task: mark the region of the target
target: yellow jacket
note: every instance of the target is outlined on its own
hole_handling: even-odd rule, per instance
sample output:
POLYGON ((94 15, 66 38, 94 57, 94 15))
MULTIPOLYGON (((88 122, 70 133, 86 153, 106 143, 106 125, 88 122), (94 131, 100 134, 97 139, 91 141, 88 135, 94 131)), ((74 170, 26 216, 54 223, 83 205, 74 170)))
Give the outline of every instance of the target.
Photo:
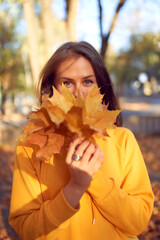
POLYGON ((105 153, 105 160, 99 171, 95 174, 87 191, 80 200, 79 209, 73 209, 66 200, 63 194, 63 188, 69 180, 70 176, 64 160, 66 158, 57 154, 47 162, 37 161, 34 156, 32 147, 17 146, 17 152, 15 162, 11 202, 9 219, 9 223, 24 240, 42 239, 53 240, 102 240, 137 239, 136 235, 138 235, 146 228, 152 212, 153 202, 153 195, 147 171, 138 145, 132 133, 128 129, 118 127, 110 132, 110 137, 105 141, 99 138, 98 142, 101 148, 105 153))

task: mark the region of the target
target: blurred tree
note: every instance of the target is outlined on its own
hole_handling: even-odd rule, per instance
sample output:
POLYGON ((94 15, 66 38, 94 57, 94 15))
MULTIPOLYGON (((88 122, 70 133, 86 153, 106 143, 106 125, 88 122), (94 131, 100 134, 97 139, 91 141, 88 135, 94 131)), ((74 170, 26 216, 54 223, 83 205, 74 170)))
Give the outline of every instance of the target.
POLYGON ((160 34, 147 33, 143 34, 132 35, 130 39, 130 44, 129 48, 125 50, 121 50, 121 51, 118 55, 118 56, 111 54, 106 58, 106 66, 107 64, 109 70, 112 74, 113 75, 116 82, 119 86, 123 87, 124 84, 129 83, 133 80, 137 79, 139 74, 139 73, 144 72, 160 81, 159 63, 160 59, 160 45, 159 47, 160 39, 160 34))
POLYGON ((11 87, 15 87, 18 83, 16 71, 20 71, 19 62, 21 63, 21 72, 25 71, 23 78, 25 78, 27 87, 32 85, 30 80, 30 76, 29 71, 31 71, 31 76, 33 80, 34 84, 37 82, 38 76, 42 66, 51 55, 59 43, 69 40, 76 41, 76 20, 78 4, 78 0, 68 0, 64 1, 66 5, 66 19, 58 19, 54 13, 52 8, 53 0, 28 0, 24 1, 20 0, 5 0, 7 1, 0 0, 1 6, 7 12, 5 16, 1 15, 0 23, 1 31, 2 33, 0 37, 1 45, 1 55, 3 60, 0 67, 1 79, 0 89, 3 89, 3 94, 4 95, 0 94, 0 98, 4 98, 1 102, 5 102, 7 92, 11 87), (20 37, 18 42, 17 38, 20 36, 17 33, 19 24, 23 18, 24 15, 27 29, 27 41, 25 41, 25 37, 21 43, 22 47, 20 49, 20 37), (3 84, 1 83, 3 78, 3 84), (17 15, 17 18, 14 16, 17 15), (14 76, 16 79, 15 81, 14 76))
POLYGON ((76 20, 78 4, 78 0, 66 0, 66 20, 57 19, 53 12, 52 7, 53 0, 27 0, 22 2, 24 14, 27 26, 27 34, 29 49, 29 55, 31 67, 34 83, 36 83, 41 67, 51 55, 55 46, 59 43, 65 40, 76 41, 76 20), (41 48, 43 49, 41 52, 41 48))
POLYGON ((76 21, 78 8, 78 4, 79 0, 65 0, 66 4, 66 13, 67 11, 66 23, 67 37, 69 41, 75 41, 77 40, 76 27, 76 21))
POLYGON ((15 29, 17 21, 17 19, 9 18, 9 14, 7 10, 2 12, 4 13, 0 15, 0 33, 1 31, 0 38, 0 56, 1 60, 0 69, 0 74, 1 96, 1 111, 3 115, 5 111, 5 104, 7 97, 7 93, 11 92, 13 97, 14 92, 13 89, 21 87, 23 88, 23 83, 22 85, 19 77, 21 73, 22 75, 23 73, 23 66, 20 51, 21 46, 19 41, 18 41, 15 29))
POLYGON ((100 54, 104 60, 105 54, 107 51, 109 40, 111 33, 112 33, 117 21, 118 16, 120 11, 124 5, 127 0, 119 0, 118 4, 117 4, 115 12, 112 20, 111 23, 108 33, 104 34, 103 32, 103 28, 102 24, 103 26, 102 16, 103 6, 102 8, 101 0, 98 0, 99 12, 99 23, 100 29, 101 41, 101 45, 100 54))
POLYGON ((32 73, 33 81, 35 85, 36 82, 39 74, 40 66, 40 60, 39 41, 39 37, 38 30, 39 28, 38 23, 34 10, 34 1, 32 0, 26 0, 22 2, 24 17, 26 21, 27 29, 27 35, 29 51, 28 51, 30 62, 32 73))
POLYGON ((53 12, 51 7, 52 1, 53 0, 43 0, 41 1, 42 7, 41 15, 42 19, 42 23, 44 35, 45 50, 45 54, 47 58, 47 60, 50 56, 52 52, 55 40, 55 35, 54 33, 52 24, 50 24, 52 19, 53 19, 53 12))
POLYGON ((39 3, 41 9, 40 16, 40 20, 42 36, 43 50, 43 56, 42 63, 46 62, 48 59, 52 54, 56 45, 65 40, 67 35, 66 32, 66 24, 65 20, 61 19, 58 19, 54 13, 52 6, 53 0, 40 0, 39 3))

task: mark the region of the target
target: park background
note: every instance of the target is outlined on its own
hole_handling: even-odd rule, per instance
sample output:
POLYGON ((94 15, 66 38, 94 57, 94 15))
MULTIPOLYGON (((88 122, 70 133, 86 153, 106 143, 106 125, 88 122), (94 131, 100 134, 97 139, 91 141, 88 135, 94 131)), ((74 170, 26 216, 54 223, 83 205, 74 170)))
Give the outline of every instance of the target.
POLYGON ((160 153, 159 149, 160 143, 160 0, 65 0, 0 0, 0 55, 1 59, 0 66, 0 239, 14 240, 19 239, 13 230, 8 224, 8 218, 11 190, 14 159, 16 140, 23 131, 23 126, 30 111, 36 108, 35 86, 40 72, 44 64, 56 49, 62 44, 67 41, 86 41, 92 44, 102 56, 110 74, 120 100, 121 106, 123 110, 124 126, 130 128, 135 135, 140 146, 149 174, 155 196, 155 203, 152 217, 147 228, 138 239, 152 240, 156 240, 160 239, 160 153))

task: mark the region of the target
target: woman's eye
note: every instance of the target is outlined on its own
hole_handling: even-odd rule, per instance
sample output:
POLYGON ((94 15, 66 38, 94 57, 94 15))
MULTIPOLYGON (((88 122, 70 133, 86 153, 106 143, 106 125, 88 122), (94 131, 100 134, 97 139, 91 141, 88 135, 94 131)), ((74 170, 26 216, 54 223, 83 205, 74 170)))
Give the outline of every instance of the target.
POLYGON ((84 84, 88 85, 93 83, 93 81, 91 80, 86 80, 85 79, 84 84))
POLYGON ((71 82, 69 81, 65 81, 62 83, 66 86, 70 86, 71 84, 71 82))

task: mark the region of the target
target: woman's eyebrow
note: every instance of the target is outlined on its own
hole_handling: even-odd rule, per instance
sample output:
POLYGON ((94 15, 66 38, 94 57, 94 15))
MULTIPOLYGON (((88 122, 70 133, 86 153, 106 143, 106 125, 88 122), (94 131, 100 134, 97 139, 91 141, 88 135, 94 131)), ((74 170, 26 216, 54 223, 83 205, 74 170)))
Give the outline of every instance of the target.
MULTIPOLYGON (((75 79, 73 79, 68 77, 63 76, 65 77, 62 76, 58 78, 60 79, 58 80, 62 79, 69 80, 71 81, 75 79)), ((84 79, 91 78, 92 77, 96 78, 95 75, 88 75, 84 77, 81 78, 84 79)))
POLYGON ((93 77, 95 78, 95 75, 89 75, 82 78, 85 78, 83 79, 93 77))
POLYGON ((62 77, 64 76, 60 77, 59 76, 59 81, 61 79, 70 80, 74 80, 74 79, 66 77, 62 77))

